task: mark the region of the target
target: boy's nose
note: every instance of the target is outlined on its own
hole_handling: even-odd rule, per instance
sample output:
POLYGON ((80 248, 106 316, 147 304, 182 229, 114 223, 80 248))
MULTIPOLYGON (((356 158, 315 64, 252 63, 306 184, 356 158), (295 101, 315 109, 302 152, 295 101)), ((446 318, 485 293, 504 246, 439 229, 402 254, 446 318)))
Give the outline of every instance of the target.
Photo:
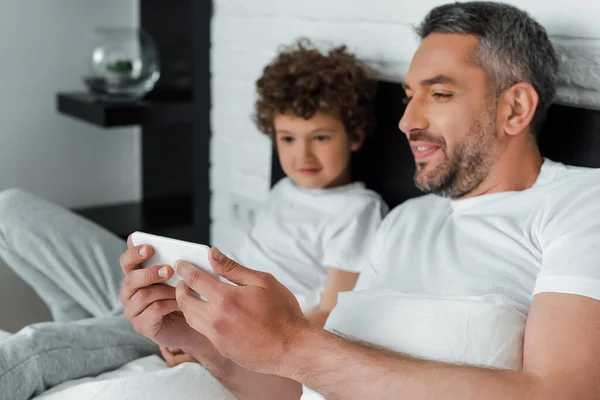
POLYGON ((315 157, 314 156, 314 152, 312 147, 312 143, 308 141, 304 141, 301 146, 300 146, 298 155, 301 160, 305 162, 310 160, 315 157))

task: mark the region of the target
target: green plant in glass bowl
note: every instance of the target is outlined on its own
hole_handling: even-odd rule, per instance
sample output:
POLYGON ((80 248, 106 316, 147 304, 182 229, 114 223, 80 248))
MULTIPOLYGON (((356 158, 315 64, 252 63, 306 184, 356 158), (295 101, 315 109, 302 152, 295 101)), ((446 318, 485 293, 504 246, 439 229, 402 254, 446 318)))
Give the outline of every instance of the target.
POLYGON ((89 91, 102 99, 111 100, 132 100, 140 98, 153 89, 160 76, 160 70, 158 50, 152 38, 144 31, 140 29, 124 28, 99 28, 94 31, 95 39, 91 55, 88 60, 89 72, 83 75, 83 80, 89 91))

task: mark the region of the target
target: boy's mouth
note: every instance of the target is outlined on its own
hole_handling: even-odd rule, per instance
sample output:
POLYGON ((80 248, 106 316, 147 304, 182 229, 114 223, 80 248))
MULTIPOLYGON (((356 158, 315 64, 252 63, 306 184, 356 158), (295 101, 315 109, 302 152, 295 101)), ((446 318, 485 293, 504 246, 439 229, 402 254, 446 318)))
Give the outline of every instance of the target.
POLYGON ((319 168, 309 167, 303 167, 298 170, 301 174, 308 175, 313 175, 319 172, 320 170, 319 168))

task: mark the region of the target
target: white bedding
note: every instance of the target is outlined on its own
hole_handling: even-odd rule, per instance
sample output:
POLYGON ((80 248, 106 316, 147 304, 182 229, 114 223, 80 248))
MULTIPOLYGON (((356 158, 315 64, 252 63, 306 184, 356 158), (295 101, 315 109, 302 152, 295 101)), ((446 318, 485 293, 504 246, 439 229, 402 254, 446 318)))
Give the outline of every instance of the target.
POLYGON ((526 321, 526 315, 519 311, 505 299, 499 296, 440 297, 407 295, 389 291, 354 291, 340 294, 338 304, 327 321, 325 328, 355 338, 382 346, 394 351, 420 357, 444 362, 487 366, 493 368, 520 369, 522 365, 523 344, 526 321))
MULTIPOLYGON (((460 298, 407 295, 389 291, 354 291, 340 294, 338 304, 327 321, 326 329, 388 348, 393 351, 427 359, 451 363, 478 365, 495 368, 519 370, 522 366, 523 343, 526 321, 526 315, 515 309, 509 300, 499 296, 465 297, 460 298)), ((325 400, 318 394, 306 388, 301 400, 325 400)), ((352 366, 345 366, 346 370, 352 366)))
POLYGON ((8 332, 1 330, 0 331, 0 342, 1 342, 11 336, 12 334, 8 332))
MULTIPOLYGON (((338 305, 327 322, 326 328, 359 339, 384 346, 392 350, 424 358, 454 363, 472 364, 497 368, 520 369, 522 364, 523 339, 526 316, 501 299, 493 296, 458 298, 417 297, 388 292, 358 292, 341 293, 338 305)), ((235 400, 233 396, 199 364, 186 363, 170 369, 159 356, 150 356, 130 363, 119 369, 96 377, 77 380, 60 385, 35 398, 39 400, 73 400, 78 399, 117 400, 140 399, 150 400, 175 399, 179 396, 189 396, 201 400, 235 400)), ((302 400, 323 399, 320 395, 306 389, 302 400)))
POLYGON ((159 356, 149 356, 144 358, 131 362, 116 370, 102 374, 93 378, 86 378, 66 382, 53 388, 34 398, 36 400, 79 400, 83 399, 130 400, 158 400, 184 398, 191 398, 199 400, 236 400, 233 396, 214 378, 201 365, 193 363, 185 363, 170 369, 159 356))

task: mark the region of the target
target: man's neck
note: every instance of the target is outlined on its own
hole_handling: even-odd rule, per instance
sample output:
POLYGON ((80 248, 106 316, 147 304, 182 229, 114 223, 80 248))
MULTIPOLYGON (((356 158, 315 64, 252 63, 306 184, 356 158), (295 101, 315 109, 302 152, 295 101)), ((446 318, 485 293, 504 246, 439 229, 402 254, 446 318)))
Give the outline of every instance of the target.
POLYGON ((507 191, 520 191, 528 189, 532 187, 538 178, 543 163, 543 159, 536 144, 532 142, 527 146, 517 146, 515 142, 510 145, 504 150, 486 178, 477 188, 460 198, 465 198, 507 191))

